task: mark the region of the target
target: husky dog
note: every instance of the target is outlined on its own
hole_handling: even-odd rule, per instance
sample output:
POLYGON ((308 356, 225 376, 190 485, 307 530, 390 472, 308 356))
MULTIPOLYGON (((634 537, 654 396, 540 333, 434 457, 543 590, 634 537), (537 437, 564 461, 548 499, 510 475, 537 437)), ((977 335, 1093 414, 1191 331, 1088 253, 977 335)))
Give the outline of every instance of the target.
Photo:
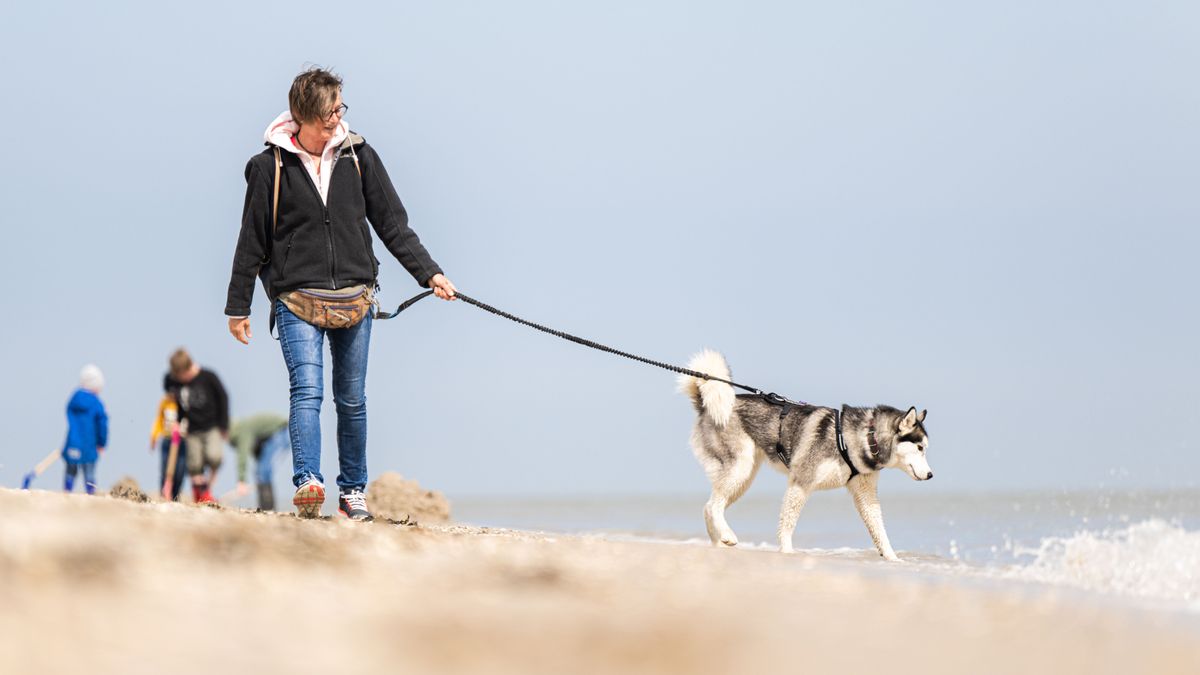
MULTIPOLYGON (((745 493, 764 459, 789 477, 777 530, 780 552, 792 552, 792 535, 805 501, 815 491, 846 486, 880 554, 889 561, 899 561, 886 535, 877 494, 878 471, 884 468, 901 468, 917 481, 929 480, 933 475, 925 456, 929 440, 923 424, 927 412, 909 408, 905 413, 893 407, 844 407, 839 410, 805 404, 783 404, 758 395, 736 395, 730 384, 683 375, 679 380, 681 390, 691 398, 698 414, 690 442, 713 487, 703 513, 713 545, 733 547, 739 541, 724 517, 725 510, 745 493)), ((732 379, 725 358, 717 352, 705 350, 690 360, 689 369, 727 380, 732 379)))

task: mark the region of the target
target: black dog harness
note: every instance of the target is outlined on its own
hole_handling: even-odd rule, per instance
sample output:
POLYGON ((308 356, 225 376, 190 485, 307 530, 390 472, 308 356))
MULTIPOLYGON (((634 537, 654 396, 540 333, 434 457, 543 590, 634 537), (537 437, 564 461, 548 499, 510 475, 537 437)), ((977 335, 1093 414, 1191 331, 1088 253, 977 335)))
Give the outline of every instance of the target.
MULTIPOLYGON (((843 460, 850 467, 850 477, 847 482, 852 479, 860 473, 853 463, 850 459, 848 449, 843 437, 842 416, 842 409, 840 408, 835 411, 836 440, 838 450, 843 460)), ((873 425, 871 429, 873 439, 873 425)))
POLYGON ((783 426, 787 413, 798 404, 775 394, 770 394, 763 397, 768 401, 780 406, 779 425, 779 431, 775 448, 775 454, 782 461, 785 466, 790 466, 791 456, 790 449, 783 443, 783 426))
MULTIPOLYGON (((775 454, 786 466, 790 466, 791 456, 791 450, 784 444, 783 433, 783 425, 788 412, 799 405, 808 405, 803 403, 796 403, 775 394, 770 394, 763 397, 767 401, 780 407, 778 439, 775 446, 775 454)), ((842 414, 843 407, 835 410, 836 444, 841 457, 850 470, 850 476, 847 482, 861 473, 850 459, 848 447, 843 435, 842 414)), ((868 423, 867 437, 868 441, 868 448, 871 458, 878 457, 878 447, 875 432, 874 419, 868 423)), ((877 468, 876 462, 871 462, 871 469, 877 468)))

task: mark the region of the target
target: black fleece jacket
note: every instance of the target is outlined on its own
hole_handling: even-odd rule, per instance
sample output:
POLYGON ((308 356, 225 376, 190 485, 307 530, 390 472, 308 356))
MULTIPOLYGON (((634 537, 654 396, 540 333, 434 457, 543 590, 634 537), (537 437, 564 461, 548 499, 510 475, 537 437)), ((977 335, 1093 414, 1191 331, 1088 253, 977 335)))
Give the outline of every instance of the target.
POLYGON ((180 420, 188 420, 188 433, 199 433, 214 429, 226 432, 229 428, 229 403, 227 393, 220 379, 213 371, 201 368, 198 374, 188 383, 184 384, 171 377, 169 373, 165 375, 163 383, 164 391, 173 393, 181 411, 180 420))
POLYGON ((337 149, 325 205, 300 157, 285 149, 280 152, 282 162, 277 225, 272 233, 272 209, 274 174, 274 150, 270 147, 250 159, 245 168, 247 187, 241 229, 234 256, 225 312, 227 316, 249 316, 255 278, 262 270, 267 293, 272 299, 281 292, 303 288, 337 289, 361 283, 374 284, 380 263, 374 255, 368 221, 385 247, 423 287, 431 277, 442 272, 408 225, 407 214, 377 153, 359 136, 354 133, 337 149))

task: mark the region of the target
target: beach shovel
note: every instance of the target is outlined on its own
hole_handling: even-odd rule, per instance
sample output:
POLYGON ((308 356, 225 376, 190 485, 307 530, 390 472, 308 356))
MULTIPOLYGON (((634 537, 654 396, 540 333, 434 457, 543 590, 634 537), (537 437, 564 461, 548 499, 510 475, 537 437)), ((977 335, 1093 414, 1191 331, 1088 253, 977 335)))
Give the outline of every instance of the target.
POLYGON ((23 477, 21 489, 25 490, 29 489, 34 479, 40 475, 53 464, 57 461, 61 453, 61 450, 55 450, 46 456, 42 461, 38 463, 34 469, 23 477))
POLYGON ((177 427, 172 432, 163 486, 161 491, 163 495, 168 501, 173 499, 172 488, 176 465, 178 460, 178 453, 181 435, 177 427))

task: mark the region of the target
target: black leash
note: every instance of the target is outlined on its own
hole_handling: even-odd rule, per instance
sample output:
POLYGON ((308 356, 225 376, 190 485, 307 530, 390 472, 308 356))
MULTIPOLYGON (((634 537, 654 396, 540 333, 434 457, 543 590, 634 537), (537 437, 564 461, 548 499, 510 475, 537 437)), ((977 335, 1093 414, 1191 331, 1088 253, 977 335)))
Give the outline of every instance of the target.
MULTIPOLYGON (((786 417, 793 407, 810 405, 802 401, 793 401, 773 392, 769 392, 704 373, 648 359, 526 320, 460 293, 455 293, 458 299, 498 316, 574 343, 664 369, 675 373, 707 380, 718 381, 754 394, 775 405, 780 405, 778 438, 775 449, 777 456, 786 465, 790 465, 790 450, 783 441, 783 426, 786 417)), ((837 448, 841 457, 850 469, 851 479, 861 473, 850 459, 848 447, 844 439, 842 423, 842 408, 834 410, 837 448)), ((416 303, 434 293, 431 289, 421 293, 404 302, 393 312, 376 311, 375 320, 385 320, 392 319, 416 303)), ((868 444, 872 457, 877 453, 874 435, 874 424, 870 423, 868 431, 868 444)))
MULTIPOLYGON (((756 388, 720 378, 704 373, 656 361, 629 353, 583 338, 550 328, 521 318, 460 293, 455 293, 458 299, 493 314, 551 335, 591 348, 630 359, 680 374, 707 380, 717 381, 750 392, 778 405, 808 405, 804 402, 792 401, 773 392, 769 393, 756 388)), ((404 302, 393 312, 377 312, 374 320, 387 320, 395 317, 419 301, 433 294, 432 290, 421 293, 404 302)))

